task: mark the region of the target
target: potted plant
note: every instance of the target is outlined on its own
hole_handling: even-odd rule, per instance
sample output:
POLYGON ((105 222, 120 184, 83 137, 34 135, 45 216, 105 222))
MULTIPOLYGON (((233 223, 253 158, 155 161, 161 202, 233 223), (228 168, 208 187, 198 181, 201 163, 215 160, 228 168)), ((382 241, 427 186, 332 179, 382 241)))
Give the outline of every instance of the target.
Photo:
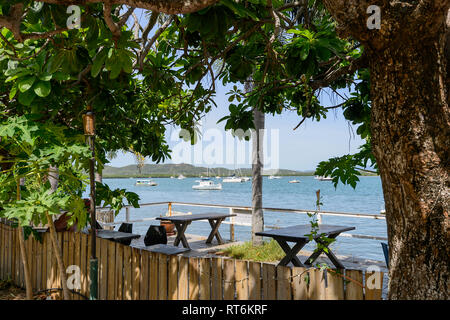
POLYGON ((165 220, 160 220, 160 225, 165 227, 166 232, 167 236, 171 236, 176 234, 175 227, 175 226, 171 221, 165 220))

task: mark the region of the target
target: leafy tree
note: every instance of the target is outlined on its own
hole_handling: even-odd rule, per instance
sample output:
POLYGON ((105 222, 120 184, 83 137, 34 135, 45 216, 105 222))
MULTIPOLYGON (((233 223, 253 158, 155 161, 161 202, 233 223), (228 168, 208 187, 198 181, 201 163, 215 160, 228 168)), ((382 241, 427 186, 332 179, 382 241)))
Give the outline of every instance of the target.
MULTIPOLYGON (((42 14, 32 13, 30 1, 1 2, 0 25, 4 27, 1 37, 4 77, 12 77, 13 64, 34 72, 20 75, 2 85, 2 100, 9 114, 36 113, 40 106, 51 106, 49 119, 64 119, 67 126, 80 131, 79 115, 87 104, 93 104, 99 120, 108 119, 120 128, 105 123, 105 134, 98 126, 99 144, 105 151, 132 148, 143 155, 161 160, 170 153, 163 140, 163 123, 173 123, 194 132, 196 120, 212 108, 216 82, 243 83, 252 74, 254 90, 249 94, 241 94, 235 89, 230 94, 230 116, 224 119, 229 130, 253 128, 252 108, 276 115, 286 110, 295 110, 301 119, 299 125, 307 119, 319 121, 332 109, 343 108, 345 117, 358 126, 357 133, 367 141, 359 153, 321 163, 317 171, 354 186, 357 181, 356 168, 380 170, 386 206, 390 253, 390 298, 446 298, 448 276, 448 235, 445 214, 448 210, 448 195, 445 188, 448 184, 448 76, 446 66, 447 1, 352 1, 335 0, 290 2, 255 0, 243 1, 123 0, 101 3, 84 2, 82 28, 78 30, 65 30, 65 7, 56 5, 54 0, 45 0, 42 14), (323 107, 318 97, 325 88, 339 96, 344 88, 351 90, 352 96, 339 106, 323 107), (368 5, 378 5, 382 11, 381 30, 367 29, 368 5), (126 120, 129 115, 119 111, 120 119, 110 120, 110 111, 133 105, 135 122, 126 120), (153 10, 146 24, 141 26, 133 7, 153 10), (138 136, 150 126, 149 139, 141 140, 138 136), (135 20, 131 32, 125 23, 130 16, 135 20), (157 30, 152 31, 159 17, 165 18, 157 30), (57 95, 49 94, 49 90, 63 86, 57 95), (117 130, 127 134, 110 139, 117 130), (73 110, 78 110, 68 118, 61 114, 73 110), (126 99, 118 93, 123 90, 131 94, 126 99), (164 12, 171 16, 163 16, 155 12, 164 12), (115 102, 106 107, 104 101, 115 102), (37 67, 27 66, 37 61, 37 67)), ((73 5, 77 1, 64 1, 73 5)))

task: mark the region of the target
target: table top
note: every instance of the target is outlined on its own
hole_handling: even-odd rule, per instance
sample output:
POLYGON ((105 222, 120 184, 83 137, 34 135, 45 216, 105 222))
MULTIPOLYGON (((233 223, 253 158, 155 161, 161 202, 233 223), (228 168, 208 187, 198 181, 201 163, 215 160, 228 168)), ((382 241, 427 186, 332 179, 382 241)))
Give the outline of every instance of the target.
POLYGON ((181 248, 169 245, 161 244, 157 244, 155 245, 149 246, 145 246, 133 245, 134 248, 136 248, 152 252, 161 253, 168 255, 175 255, 189 251, 191 250, 187 248, 181 248))
MULTIPOLYGON (((254 235, 262 236, 283 238, 285 240, 296 241, 300 239, 309 239, 308 234, 311 234, 311 227, 310 223, 305 225, 297 225, 268 231, 258 232, 254 235)), ((318 227, 316 238, 320 237, 321 234, 325 234, 327 236, 331 234, 341 233, 341 232, 353 230, 355 229, 355 227, 341 226, 333 225, 319 224, 319 229, 318 227)))
POLYGON ((123 240, 126 239, 135 239, 140 238, 140 235, 136 234, 122 232, 111 230, 107 230, 97 229, 97 237, 105 239, 123 240))
POLYGON ((236 214, 222 213, 202 213, 200 214, 182 215, 170 216, 158 217, 155 219, 160 220, 165 220, 175 222, 182 222, 199 220, 210 219, 216 219, 225 218, 229 217, 236 216, 236 214))

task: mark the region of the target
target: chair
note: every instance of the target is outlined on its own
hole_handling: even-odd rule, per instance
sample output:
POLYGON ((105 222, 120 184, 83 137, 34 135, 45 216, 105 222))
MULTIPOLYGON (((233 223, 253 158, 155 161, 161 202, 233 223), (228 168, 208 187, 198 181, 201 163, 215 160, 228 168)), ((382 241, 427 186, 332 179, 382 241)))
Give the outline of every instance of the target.
POLYGON ((151 225, 148 230, 145 236, 144 241, 145 246, 149 246, 159 244, 167 244, 167 236, 165 226, 151 225))
POLYGON ((128 233, 132 233, 132 224, 130 223, 122 223, 119 228, 118 231, 121 232, 128 233))
MULTIPOLYGON (((122 223, 119 228, 117 232, 132 233, 132 224, 130 223, 122 223)), ((125 245, 129 246, 130 245, 132 240, 131 239, 129 240, 117 240, 115 241, 125 245)))
POLYGON ((388 245, 387 243, 383 243, 382 241, 381 245, 383 250, 384 255, 387 268, 389 268, 389 260, 388 245))

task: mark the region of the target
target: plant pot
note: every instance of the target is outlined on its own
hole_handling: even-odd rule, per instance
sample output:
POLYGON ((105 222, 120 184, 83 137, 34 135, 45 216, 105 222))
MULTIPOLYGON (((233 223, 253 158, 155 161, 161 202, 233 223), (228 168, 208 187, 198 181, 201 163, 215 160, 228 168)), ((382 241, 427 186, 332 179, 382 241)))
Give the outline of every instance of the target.
POLYGON ((175 227, 175 226, 172 222, 165 220, 160 220, 160 225, 165 227, 166 232, 167 236, 171 236, 176 234, 175 227))

